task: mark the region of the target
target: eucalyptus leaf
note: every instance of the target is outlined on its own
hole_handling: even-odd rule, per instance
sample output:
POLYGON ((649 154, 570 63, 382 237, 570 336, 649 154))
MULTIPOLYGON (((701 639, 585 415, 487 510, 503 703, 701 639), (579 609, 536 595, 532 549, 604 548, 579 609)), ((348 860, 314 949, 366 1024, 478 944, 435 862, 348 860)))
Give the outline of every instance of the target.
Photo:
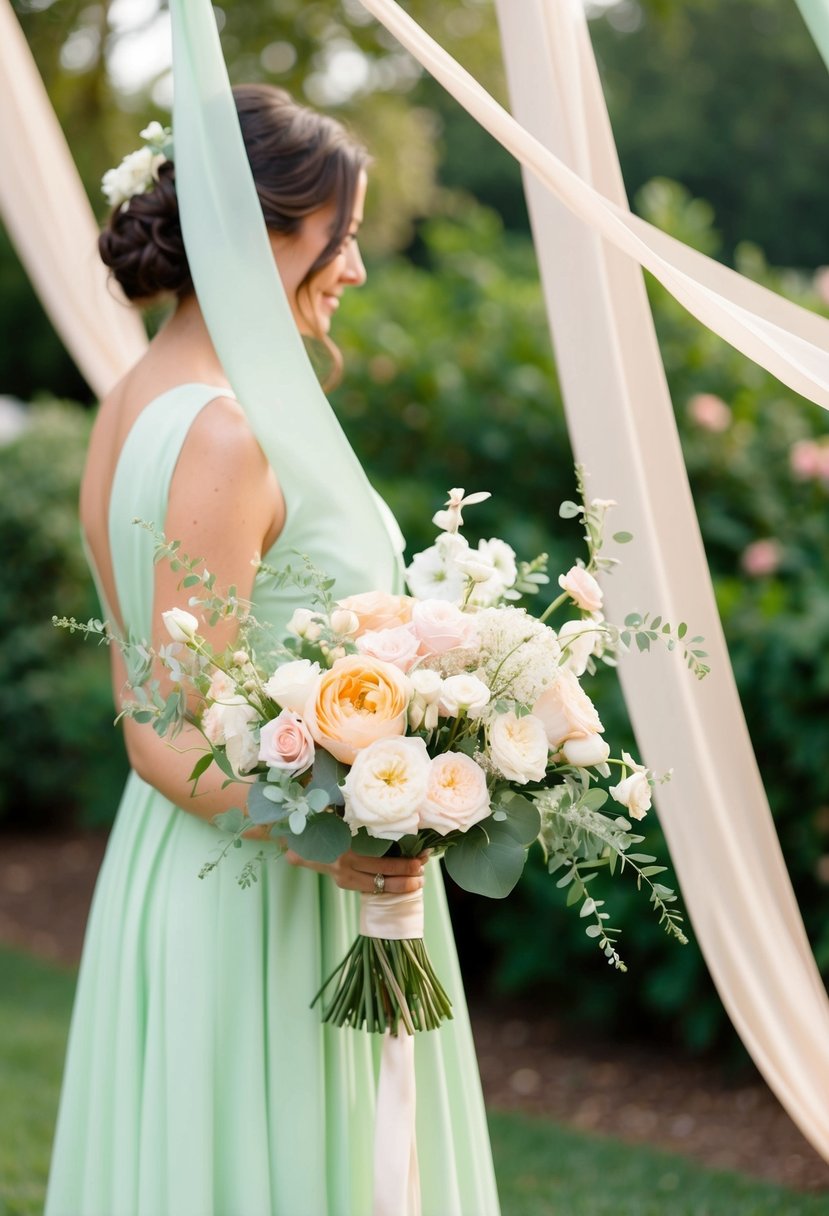
POLYGON ((444 859, 446 870, 457 884, 465 890, 492 898, 505 898, 512 890, 523 872, 527 852, 507 823, 498 823, 489 819, 485 830, 479 825, 466 832, 461 843, 447 850, 444 859))
POLYGON ((501 805, 507 816, 504 824, 512 833, 522 846, 529 846, 536 840, 541 829, 541 823, 540 814, 535 803, 518 794, 507 801, 505 800, 501 805))
POLYGON ((300 810, 294 810, 290 814, 288 820, 290 832, 295 835, 300 835, 304 832, 307 822, 305 813, 300 810))
POLYGON ((252 822, 258 825, 277 822, 284 818, 284 811, 280 806, 276 805, 269 795, 269 790, 274 787, 265 786, 260 781, 250 785, 247 804, 248 813, 252 822))
POLYGON ((213 823, 223 831, 235 835, 243 826, 245 819, 243 811, 238 808, 233 808, 214 816, 213 823))
POLYGON ((352 837, 348 825, 335 813, 325 811, 308 816, 301 834, 286 832, 285 837, 288 847, 305 860, 323 863, 332 863, 352 846, 352 837))
POLYGON ((384 856, 389 850, 393 842, 389 840, 382 839, 369 835, 363 827, 351 838, 351 850, 363 856, 378 857, 384 856))
POLYGON ((311 780, 306 788, 310 791, 318 789, 324 791, 326 795, 326 805, 339 806, 344 805, 344 797, 340 785, 348 771, 347 767, 341 764, 328 752, 321 748, 317 748, 315 755, 311 780))

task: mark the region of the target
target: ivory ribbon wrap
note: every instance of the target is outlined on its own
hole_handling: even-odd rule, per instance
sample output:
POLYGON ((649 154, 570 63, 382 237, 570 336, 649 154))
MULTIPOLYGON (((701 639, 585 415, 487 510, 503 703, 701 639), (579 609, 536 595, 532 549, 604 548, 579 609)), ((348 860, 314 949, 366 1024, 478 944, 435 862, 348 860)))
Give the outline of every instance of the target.
MULTIPOLYGON (((383 1038, 375 1120, 373 1216, 421 1216, 420 1188, 416 1141, 416 1094, 414 1040, 402 1027, 398 1035, 385 1034, 383 1038)), ((423 937, 424 911, 423 891, 393 895, 361 895, 360 931, 363 936, 395 940, 423 937)))
POLYGON ((367 937, 401 940, 422 938, 424 931, 424 907, 423 892, 421 890, 405 894, 362 894, 360 909, 360 933, 367 937))

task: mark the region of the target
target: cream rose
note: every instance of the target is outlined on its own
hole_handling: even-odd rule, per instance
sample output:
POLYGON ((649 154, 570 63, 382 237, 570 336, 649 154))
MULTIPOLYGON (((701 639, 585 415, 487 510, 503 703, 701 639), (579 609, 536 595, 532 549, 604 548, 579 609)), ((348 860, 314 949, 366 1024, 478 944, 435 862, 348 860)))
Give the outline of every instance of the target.
POLYGON ((187 643, 193 640, 198 630, 198 620, 194 615, 177 607, 162 613, 162 620, 170 636, 174 641, 187 643))
POLYGON ((417 832, 419 824, 419 810, 425 799, 429 783, 431 762, 424 742, 421 738, 405 737, 394 739, 381 739, 364 748, 357 756, 342 786, 345 802, 344 817, 354 835, 362 826, 370 835, 383 839, 398 840, 403 836, 417 832))
POLYGON ((405 672, 414 664, 418 653, 419 642, 410 625, 403 625, 390 628, 363 632, 357 639, 357 648, 362 653, 392 664, 405 672))
POLYGON ((506 779, 523 784, 529 781, 540 781, 545 777, 548 759, 549 747, 544 726, 540 719, 532 714, 519 717, 512 711, 499 715, 494 719, 489 732, 489 749, 493 761, 506 779))
POLYGON ((605 763, 609 756, 610 752, 609 746, 600 734, 594 733, 586 736, 570 738, 563 743, 562 750, 568 763, 578 767, 588 767, 605 763))
POLYGON ((308 700, 316 690, 322 673, 320 664, 304 659, 289 662, 277 668, 264 686, 265 691, 280 707, 301 715, 308 700))
POLYGON ((305 724, 295 713, 285 708, 278 717, 268 722, 261 728, 258 759, 270 767, 281 769, 295 776, 306 771, 313 763, 315 752, 314 742, 305 724))
POLYGON ((604 732, 603 727, 593 703, 581 687, 576 676, 565 668, 560 668, 555 681, 541 696, 533 707, 533 714, 540 718, 543 723, 551 748, 559 747, 566 739, 604 732))
POLYGON ((647 777, 643 771, 636 771, 623 780, 618 785, 609 787, 610 794, 616 801, 627 808, 631 819, 642 820, 652 804, 651 793, 651 787, 647 777))
POLYGON ((338 601, 338 607, 354 612, 358 616, 359 624, 356 637, 366 632, 390 628, 408 623, 411 619, 412 601, 410 597, 403 595, 393 595, 385 592, 373 591, 350 596, 338 601))
POLYGON ((353 764, 359 752, 377 740, 405 734, 407 710, 411 694, 411 685, 403 673, 391 664, 364 655, 351 655, 337 660, 331 668, 322 675, 315 693, 310 696, 302 716, 316 743, 344 763, 353 764))
POLYGON ((474 633, 474 620, 472 616, 463 612, 454 604, 446 600, 432 598, 415 603, 412 609, 412 629, 421 644, 421 651, 425 654, 441 654, 453 648, 467 645, 474 633))
POLYGON ((445 716, 455 717, 465 711, 470 718, 479 717, 490 700, 491 694, 489 688, 477 677, 471 674, 463 673, 449 677, 443 681, 439 704, 441 713, 445 716))
POLYGON ((461 753, 447 752, 432 759, 425 800, 420 808, 420 829, 432 829, 443 835, 454 830, 465 831, 490 814, 490 803, 485 774, 479 765, 469 757, 461 753))
POLYGON ((597 611, 603 607, 603 593, 597 581, 583 566, 573 566, 565 575, 561 575, 558 580, 559 585, 573 600, 583 610, 589 612, 597 611))

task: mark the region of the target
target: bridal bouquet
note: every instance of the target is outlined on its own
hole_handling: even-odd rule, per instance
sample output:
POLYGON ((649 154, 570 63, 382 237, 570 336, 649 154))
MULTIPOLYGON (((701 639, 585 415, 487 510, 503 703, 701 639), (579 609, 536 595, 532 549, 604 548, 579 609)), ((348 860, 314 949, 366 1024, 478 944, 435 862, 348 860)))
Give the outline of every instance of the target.
MULTIPOLYGON (((536 617, 517 603, 548 585, 546 554, 524 563, 502 539, 483 540, 474 549, 462 534, 463 511, 490 496, 456 489, 433 519, 440 532, 431 548, 415 555, 406 573, 410 595, 371 590, 334 601, 331 580, 305 560, 280 570, 262 567, 273 579, 308 590, 308 605, 294 612, 284 639, 267 642, 247 603, 216 593, 213 577, 157 532, 156 560, 168 559, 194 593, 189 604, 213 623, 231 615, 239 621, 239 637, 232 650, 216 654, 201 633, 196 615, 176 607, 163 615, 172 642, 159 652, 122 642, 136 699, 122 711, 173 737, 187 720, 199 726, 205 746, 190 775, 195 791, 203 774, 215 764, 229 782, 246 782, 246 810, 234 809, 215 818, 229 837, 219 856, 204 863, 202 878, 214 869, 256 824, 271 838, 238 874, 243 887, 257 880, 258 868, 289 849, 310 862, 330 863, 348 849, 379 858, 439 854, 452 880, 468 891, 503 899, 520 879, 530 846, 538 841, 555 880, 612 966, 625 969, 603 900, 591 897, 589 885, 601 868, 633 874, 669 934, 685 942, 674 892, 656 879, 665 869, 635 848, 643 839, 631 825, 647 813, 658 777, 626 752, 612 756, 599 713, 581 681, 633 645, 645 651, 656 639, 681 650, 697 677, 706 673, 699 637, 687 642, 687 628, 633 614, 619 628, 603 618, 603 594, 595 576, 616 564, 601 552, 608 501, 586 502, 579 469, 580 502, 563 503, 560 515, 582 521, 588 556, 558 578, 560 594, 536 617), (149 675, 155 657, 169 670, 173 689, 164 697, 149 675)), ((452 1012, 424 947, 422 894, 388 895, 380 871, 373 895, 362 895, 361 934, 316 999, 331 990, 323 1019, 375 1032, 431 1030, 452 1012)), ((104 623, 63 620, 56 623, 113 639, 104 623)))

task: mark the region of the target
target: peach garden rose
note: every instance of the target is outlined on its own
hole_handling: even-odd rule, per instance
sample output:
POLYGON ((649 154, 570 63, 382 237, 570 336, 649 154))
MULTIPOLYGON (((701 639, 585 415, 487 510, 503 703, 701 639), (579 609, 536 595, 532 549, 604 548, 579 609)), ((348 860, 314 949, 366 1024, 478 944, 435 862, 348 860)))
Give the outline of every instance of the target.
POLYGON ((350 596, 338 601, 338 606, 356 614, 359 622, 359 628, 354 636, 358 637, 365 632, 385 629, 407 624, 411 620, 412 610, 412 598, 405 595, 396 595, 379 591, 372 591, 350 596))
POLYGON ((343 763, 352 764, 362 750, 375 741, 405 734, 407 722, 407 711, 412 689, 407 677, 396 667, 384 661, 361 655, 350 655, 337 660, 328 671, 324 672, 306 706, 303 717, 316 743, 343 763))
POLYGON ((420 810, 420 829, 431 829, 443 835, 454 830, 465 831, 490 814, 490 803, 485 774, 479 765, 466 754, 449 751, 432 759, 426 796, 420 810))

